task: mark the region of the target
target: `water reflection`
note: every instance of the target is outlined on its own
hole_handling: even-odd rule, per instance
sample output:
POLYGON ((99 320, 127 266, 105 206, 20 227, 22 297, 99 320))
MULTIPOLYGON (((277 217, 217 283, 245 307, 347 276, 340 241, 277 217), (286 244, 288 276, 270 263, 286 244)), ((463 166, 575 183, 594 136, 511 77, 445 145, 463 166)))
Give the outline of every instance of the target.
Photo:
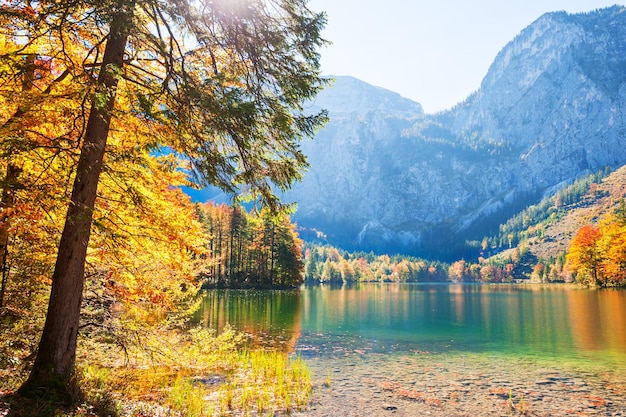
POLYGON ((606 357, 626 361, 626 290, 584 290, 564 286, 518 285, 416 284, 362 284, 353 286, 334 287, 320 286, 304 288, 300 291, 211 291, 206 294, 202 310, 198 314, 198 320, 210 327, 220 328, 229 323, 236 328, 256 335, 261 340, 274 340, 288 350, 307 348, 317 351, 336 349, 340 346, 384 352, 391 350, 447 350, 493 352, 581 359, 606 357))
POLYGON ((615 351, 626 349, 626 301, 623 291, 612 289, 595 291, 572 291, 568 297, 570 316, 570 324, 577 347, 589 351, 600 351, 604 350, 615 351))
POLYGON ((288 352, 293 350, 300 333, 301 319, 301 293, 297 291, 220 290, 211 290, 204 293, 202 302, 199 309, 195 314, 196 322, 210 328, 220 331, 227 325, 250 335, 252 343, 258 345, 277 348, 288 352))

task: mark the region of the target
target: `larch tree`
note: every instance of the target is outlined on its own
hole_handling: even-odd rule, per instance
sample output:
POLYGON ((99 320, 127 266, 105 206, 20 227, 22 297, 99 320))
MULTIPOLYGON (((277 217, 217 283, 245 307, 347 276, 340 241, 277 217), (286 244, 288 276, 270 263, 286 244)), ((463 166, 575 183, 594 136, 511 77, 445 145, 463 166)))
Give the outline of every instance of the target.
POLYGON ((46 39, 59 49, 45 52, 55 75, 71 74, 73 81, 85 91, 82 111, 86 121, 75 144, 81 151, 74 173, 74 182, 58 251, 45 325, 31 374, 19 392, 28 396, 54 392, 61 398, 70 399, 70 381, 74 368, 87 253, 99 183, 107 152, 107 141, 112 131, 122 135, 127 128, 121 121, 131 117, 149 131, 151 140, 137 145, 155 150, 166 149, 182 156, 188 163, 188 174, 200 185, 215 185, 235 195, 245 195, 275 209, 282 207, 275 190, 285 190, 302 175, 306 160, 299 147, 300 139, 311 136, 326 120, 325 112, 307 114, 302 103, 312 99, 326 83, 319 73, 319 48, 324 42, 320 35, 326 16, 309 11, 305 0, 133 0, 105 0, 78 2, 67 0, 28 2, 13 0, 0 3, 0 16, 6 36, 17 38, 29 34, 11 58, 19 57, 32 44, 46 39), (119 109, 115 99, 123 95, 128 104, 119 109))

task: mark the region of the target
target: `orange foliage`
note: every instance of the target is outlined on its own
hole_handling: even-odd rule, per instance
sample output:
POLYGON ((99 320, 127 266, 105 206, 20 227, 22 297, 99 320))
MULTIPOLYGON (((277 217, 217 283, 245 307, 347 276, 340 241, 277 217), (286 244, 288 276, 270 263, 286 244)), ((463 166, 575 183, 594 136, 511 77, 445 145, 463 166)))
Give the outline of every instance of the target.
MULTIPOLYGON (((1 185, 10 166, 19 167, 13 206, 0 212, 2 224, 9 234, 9 273, 7 302, 20 303, 19 296, 36 286, 49 285, 66 210, 85 121, 83 105, 90 88, 80 71, 85 63, 82 49, 92 35, 86 33, 80 35, 85 44, 75 42, 77 34, 63 33, 64 38, 46 37, 33 41, 24 47, 0 35, 0 45, 3 55, 0 65, 0 183, 1 185), (62 41, 65 54, 54 54, 62 41)), ((87 276, 106 280, 105 291, 135 309, 153 303, 172 310, 178 300, 193 294, 205 237, 195 216, 195 208, 178 187, 189 184, 183 170, 188 167, 174 155, 160 155, 153 151, 165 134, 146 121, 133 116, 132 88, 122 81, 118 97, 118 112, 112 127, 104 169, 99 186, 87 264, 87 276)))
POLYGON ((580 228, 571 243, 567 257, 567 267, 577 274, 577 281, 588 283, 593 279, 592 283, 599 285, 624 285, 626 281, 626 224, 618 213, 606 216, 597 226, 586 225, 580 228))
POLYGON ((571 242, 567 257, 568 267, 578 275, 580 281, 590 282, 594 284, 600 281, 598 266, 600 262, 600 254, 598 250, 597 244, 603 234, 600 229, 591 225, 587 225, 580 228, 571 242))

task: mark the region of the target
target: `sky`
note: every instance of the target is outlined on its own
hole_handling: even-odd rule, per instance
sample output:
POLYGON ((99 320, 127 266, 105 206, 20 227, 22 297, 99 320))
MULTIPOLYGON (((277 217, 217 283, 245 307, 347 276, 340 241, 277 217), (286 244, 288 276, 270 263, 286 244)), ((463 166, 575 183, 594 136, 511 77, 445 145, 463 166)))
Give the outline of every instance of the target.
POLYGON ((373 85, 388 89, 420 103, 428 114, 447 109, 462 101, 477 89, 499 51, 519 33, 544 13, 563 10, 571 13, 586 12, 626 2, 590 0, 359 0, 309 0, 308 7, 314 11, 326 11, 328 22, 322 36, 333 44, 321 49, 321 64, 324 75, 350 75, 373 85))

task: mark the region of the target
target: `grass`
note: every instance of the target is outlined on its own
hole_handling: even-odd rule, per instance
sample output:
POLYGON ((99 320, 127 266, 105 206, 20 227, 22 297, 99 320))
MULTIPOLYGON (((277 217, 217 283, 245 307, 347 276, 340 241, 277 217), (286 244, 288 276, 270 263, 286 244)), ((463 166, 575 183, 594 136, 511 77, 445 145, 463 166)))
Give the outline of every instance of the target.
POLYGON ((136 339, 142 343, 126 344, 123 349, 117 349, 110 342, 110 338, 81 337, 77 358, 75 384, 80 388, 81 396, 77 403, 69 407, 45 400, 29 401, 14 393, 26 377, 31 357, 12 358, 3 362, 11 365, 0 370, 0 416, 68 416, 178 416, 197 417, 231 415, 275 415, 303 409, 309 403, 312 390, 311 373, 300 357, 291 358, 284 352, 252 350, 245 347, 245 337, 229 328, 219 335, 210 330, 197 328, 186 331, 152 328, 145 330, 136 339))
POLYGON ((190 417, 199 417, 204 415, 208 415, 207 405, 205 399, 205 392, 201 387, 197 387, 189 378, 179 375, 174 382, 170 389, 166 402, 173 411, 179 412, 183 415, 190 417))
POLYGON ((512 413, 518 413, 521 415, 527 415, 528 411, 527 405, 524 400, 524 395, 520 394, 519 398, 519 402, 516 404, 514 399, 513 390, 509 388, 508 394, 508 398, 506 403, 506 407, 509 412, 509 416, 512 413))
POLYGON ((332 381, 331 377, 331 373, 329 369, 327 372, 326 378, 324 380, 323 385, 325 388, 329 388, 331 385, 331 381, 332 381))

